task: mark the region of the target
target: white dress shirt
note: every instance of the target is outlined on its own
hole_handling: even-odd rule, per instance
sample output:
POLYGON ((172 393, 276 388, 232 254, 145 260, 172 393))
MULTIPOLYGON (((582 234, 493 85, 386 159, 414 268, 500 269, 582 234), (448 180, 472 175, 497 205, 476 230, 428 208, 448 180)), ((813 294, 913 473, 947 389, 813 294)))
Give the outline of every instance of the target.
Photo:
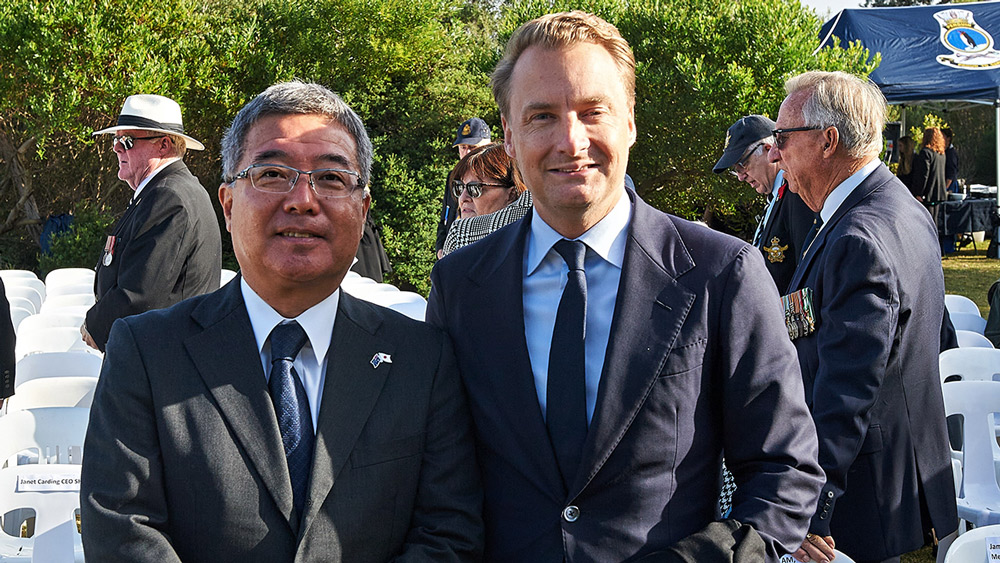
POLYGON ((872 160, 846 179, 831 192, 824 202, 820 214, 823 224, 819 231, 820 233, 825 228, 829 221, 849 195, 882 163, 878 158, 872 158, 872 160))
MULTIPOLYGON (((624 257, 628 230, 631 218, 631 201, 622 188, 620 198, 609 214, 577 239, 585 243, 587 250, 584 264, 587 284, 585 351, 586 402, 588 423, 592 419, 595 408, 598 388, 606 354, 624 257)), ((526 341, 538 399, 544 417, 546 408, 547 376, 551 344, 559 302, 568 279, 568 267, 562 257, 552 248, 555 243, 564 238, 547 224, 532 210, 531 226, 525 250, 523 288, 523 304, 526 341)))
POLYGON ((784 171, 779 169, 774 180, 770 197, 768 199, 768 204, 764 215, 758 226, 754 236, 754 247, 762 248, 765 242, 761 240, 764 228, 768 221, 777 203, 781 185, 783 184, 784 178, 783 179, 784 171))
POLYGON ((339 288, 324 300, 305 311, 293 319, 284 318, 252 290, 245 280, 241 278, 241 290, 254 334, 265 378, 269 377, 271 365, 269 336, 274 327, 284 321, 295 320, 304 330, 307 336, 307 341, 293 362, 294 368, 300 379, 308 397, 314 432, 317 428, 318 417, 328 360, 328 353, 331 343, 332 331, 339 301, 339 288))

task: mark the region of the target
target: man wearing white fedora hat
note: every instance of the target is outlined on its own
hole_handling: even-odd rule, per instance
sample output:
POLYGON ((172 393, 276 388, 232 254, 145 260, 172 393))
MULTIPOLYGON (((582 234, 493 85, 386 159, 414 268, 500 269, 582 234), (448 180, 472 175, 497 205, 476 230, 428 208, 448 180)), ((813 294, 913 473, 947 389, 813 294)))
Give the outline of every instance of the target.
POLYGON ((81 332, 88 345, 103 351, 113 322, 118 318, 168 306, 190 297, 219 289, 221 267, 221 238, 219 225, 207 191, 181 160, 187 149, 204 150, 204 145, 184 132, 180 107, 174 100, 159 95, 132 95, 126 99, 116 125, 97 131, 93 135, 114 134, 112 148, 118 159, 119 177, 136 192, 108 238, 96 268, 95 287, 96 303, 87 313, 81 332))

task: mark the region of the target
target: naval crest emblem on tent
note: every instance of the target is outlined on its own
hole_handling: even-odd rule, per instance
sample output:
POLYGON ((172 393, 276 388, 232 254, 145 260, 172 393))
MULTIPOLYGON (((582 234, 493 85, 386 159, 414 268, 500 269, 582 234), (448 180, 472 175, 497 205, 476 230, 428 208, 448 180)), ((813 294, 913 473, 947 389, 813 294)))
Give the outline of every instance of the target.
POLYGON ((993 49, 994 41, 991 35, 977 24, 971 11, 963 9, 949 9, 935 13, 934 18, 940 23, 940 40, 945 47, 953 52, 949 55, 939 55, 935 58, 940 64, 958 69, 971 70, 989 70, 1000 67, 1000 51, 993 49))

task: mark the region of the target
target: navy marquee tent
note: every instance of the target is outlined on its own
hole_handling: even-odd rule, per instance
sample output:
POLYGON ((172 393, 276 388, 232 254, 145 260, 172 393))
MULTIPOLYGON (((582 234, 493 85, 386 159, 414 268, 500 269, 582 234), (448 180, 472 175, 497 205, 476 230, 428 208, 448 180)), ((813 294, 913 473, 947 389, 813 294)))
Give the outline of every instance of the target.
POLYGON ((1000 180, 1000 45, 995 44, 995 38, 1000 39, 1000 2, 978 2, 914 7, 845 9, 825 23, 820 34, 821 48, 833 45, 833 37, 839 37, 843 46, 857 40, 872 53, 881 52, 881 65, 869 76, 879 87, 890 104, 910 104, 932 102, 947 102, 951 110, 958 109, 964 104, 989 104, 995 107, 998 155, 997 176, 1000 180))

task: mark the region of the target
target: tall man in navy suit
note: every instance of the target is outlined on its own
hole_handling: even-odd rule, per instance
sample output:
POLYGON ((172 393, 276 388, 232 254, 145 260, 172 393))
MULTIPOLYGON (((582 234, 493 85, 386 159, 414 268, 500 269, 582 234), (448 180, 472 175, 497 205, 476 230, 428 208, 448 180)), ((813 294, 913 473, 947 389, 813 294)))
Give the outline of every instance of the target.
POLYGON ((83 543, 88 560, 106 562, 294 562, 479 561, 482 541, 481 494, 475 469, 469 414, 450 345, 441 331, 339 291, 356 253, 370 201, 368 186, 373 148, 360 118, 336 95, 320 85, 290 82, 269 87, 241 110, 222 140, 224 181, 218 192, 242 275, 214 293, 189 299, 173 307, 118 320, 112 330, 86 438, 81 487, 83 543))
MULTIPOLYGON (((738 483, 731 520, 720 525, 757 544, 757 562, 799 546, 821 482, 815 442, 792 347, 783 324, 777 294, 757 250, 739 240, 654 210, 624 186, 629 147, 635 142, 633 54, 616 28, 594 15, 574 12, 546 15, 518 28, 493 74, 492 87, 501 112, 506 145, 534 198, 534 210, 520 221, 444 258, 434 269, 427 318, 452 336, 473 413, 479 466, 484 482, 487 561, 629 561, 648 556, 669 560, 668 552, 696 533, 715 536, 722 452, 738 483)), ((711 560, 694 545, 683 551, 698 561, 711 560)), ((732 535, 722 550, 732 560, 732 535)))
POLYGON ((819 216, 819 226, 788 288, 812 302, 816 331, 795 340, 809 404, 820 440, 820 461, 827 478, 810 523, 810 533, 796 555, 816 562, 831 557, 833 545, 858 561, 898 561, 900 554, 922 547, 932 527, 941 538, 957 528, 957 515, 937 357, 943 332, 944 286, 936 228, 925 209, 911 197, 905 186, 879 161, 886 107, 885 99, 873 83, 844 73, 808 72, 785 83, 788 94, 779 111, 770 158, 784 169, 791 185, 819 216))
POLYGON ((724 152, 712 170, 718 174, 728 169, 737 179, 750 185, 758 193, 767 197, 767 204, 750 243, 762 251, 768 271, 774 280, 780 295, 785 293, 803 251, 802 244, 812 225, 815 215, 790 188, 784 174, 775 163, 770 162, 767 155, 773 143, 772 131, 776 123, 762 115, 750 115, 742 118, 732 125, 727 132, 724 152))

